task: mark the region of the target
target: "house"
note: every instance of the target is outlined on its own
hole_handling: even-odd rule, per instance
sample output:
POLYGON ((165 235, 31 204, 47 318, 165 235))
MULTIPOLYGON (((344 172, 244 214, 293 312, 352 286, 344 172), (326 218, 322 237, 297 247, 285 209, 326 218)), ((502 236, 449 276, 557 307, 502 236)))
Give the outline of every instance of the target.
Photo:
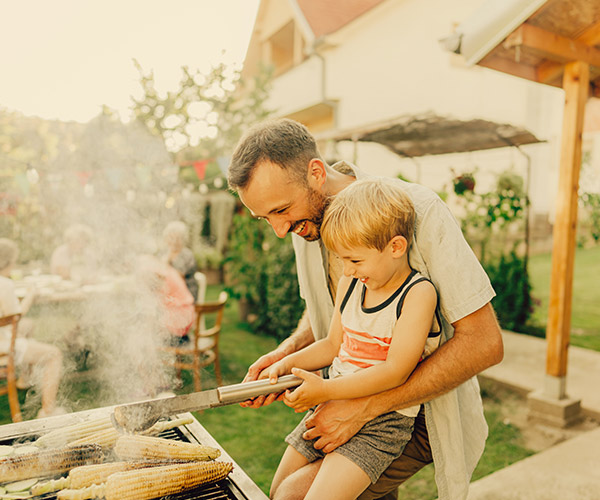
MULTIPOLYGON (((512 168, 528 181, 534 228, 545 229, 538 236, 548 242, 555 209, 564 93, 560 88, 544 86, 480 66, 468 66, 462 58, 447 51, 440 42, 451 34, 454 27, 478 8, 482 0, 303 0, 261 0, 243 69, 244 77, 255 75, 261 63, 271 65, 274 70, 273 87, 268 104, 278 116, 293 118, 307 125, 320 141, 320 148, 327 160, 342 159, 354 161, 364 169, 382 175, 401 175, 439 191, 448 190, 455 175, 474 171, 481 190, 491 186, 499 172, 512 168), (419 148, 411 141, 400 143, 396 153, 378 143, 351 140, 391 124, 400 124, 404 131, 421 130, 421 136, 436 139, 419 148), (429 154, 435 141, 444 142, 435 155, 429 154), (482 134, 488 127, 491 134, 482 134)), ((599 117, 589 119, 589 133, 585 134, 584 147, 591 155, 588 177, 600 183, 599 117)))

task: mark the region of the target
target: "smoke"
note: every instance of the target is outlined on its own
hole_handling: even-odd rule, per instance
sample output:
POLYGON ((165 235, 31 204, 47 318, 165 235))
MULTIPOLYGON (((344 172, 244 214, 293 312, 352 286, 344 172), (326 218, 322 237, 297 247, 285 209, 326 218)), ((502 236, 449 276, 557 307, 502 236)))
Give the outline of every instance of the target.
MULTIPOLYGON (((36 338, 59 346, 63 353, 63 370, 57 404, 69 411, 115 404, 154 397, 161 392, 173 390, 176 385, 173 370, 163 363, 159 347, 169 334, 160 323, 163 305, 150 283, 136 275, 136 262, 140 254, 159 254, 162 250, 162 231, 167 221, 177 215, 165 210, 158 193, 138 195, 135 204, 116 193, 65 203, 60 217, 64 224, 83 223, 92 228, 93 238, 85 253, 88 259, 79 271, 77 278, 80 283, 64 281, 57 285, 57 293, 67 296, 72 292, 76 299, 53 302, 50 296, 37 307, 36 338)), ((34 387, 28 394, 23 409, 27 416, 40 407, 40 390, 34 387)), ((39 383, 42 376, 41 367, 36 367, 30 378, 39 383)), ((43 272, 49 272, 48 263, 43 263, 43 272)))

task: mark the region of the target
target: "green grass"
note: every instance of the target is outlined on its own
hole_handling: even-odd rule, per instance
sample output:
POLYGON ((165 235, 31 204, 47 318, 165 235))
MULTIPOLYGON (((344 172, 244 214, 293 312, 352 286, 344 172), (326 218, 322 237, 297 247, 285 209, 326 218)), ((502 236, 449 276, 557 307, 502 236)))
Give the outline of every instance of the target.
MULTIPOLYGON (((576 250, 573 285, 571 345, 600 351, 600 309, 598 305, 600 301, 600 288, 598 284, 598 276, 600 276, 600 246, 576 250)), ((546 254, 531 256, 529 263, 529 270, 533 296, 537 303, 532 318, 532 323, 541 326, 544 330, 547 320, 550 286, 551 266, 551 254, 546 254)))
MULTIPOLYGON (((284 438, 298 423, 302 417, 281 403, 276 403, 267 407, 256 409, 242 408, 238 405, 228 406, 197 413, 196 417, 208 431, 227 451, 239 465, 258 485, 266 493, 285 447, 284 438)), ((231 300, 226 309, 223 332, 221 338, 221 356, 224 379, 227 384, 240 382, 245 374, 248 366, 260 356, 277 346, 274 339, 251 333, 246 324, 239 322, 236 302, 231 300)), ((484 455, 475 473, 476 478, 480 477, 533 453, 523 447, 519 431, 515 426, 505 424, 502 412, 502 399, 484 391, 484 406, 490 429, 490 434, 484 455)), ((83 371, 66 376, 59 396, 72 402, 74 410, 82 410, 110 404, 106 400, 107 390, 93 377, 93 373, 83 371), (99 397, 103 404, 96 403, 99 397)), ((437 495, 432 466, 428 466, 403 486, 401 499, 435 499, 437 495)), ((10 423, 10 419, 6 397, 0 397, 0 424, 10 423)), ((213 370, 209 367, 203 379, 203 388, 216 387, 213 370)), ((184 386, 178 393, 190 392, 192 388, 191 376, 184 372, 184 386)), ((67 325, 71 323, 69 318, 60 318, 59 310, 48 314, 52 322, 62 321, 67 325)), ((216 297, 218 289, 212 286, 209 290, 209 297, 216 297)), ((22 400, 26 395, 21 391, 22 400)))

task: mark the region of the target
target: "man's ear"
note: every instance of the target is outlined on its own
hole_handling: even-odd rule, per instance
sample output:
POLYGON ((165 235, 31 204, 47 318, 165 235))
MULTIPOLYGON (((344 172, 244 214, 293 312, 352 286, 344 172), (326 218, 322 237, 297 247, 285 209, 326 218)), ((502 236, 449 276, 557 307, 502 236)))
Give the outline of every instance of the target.
POLYGON ((309 163, 307 175, 307 179, 310 185, 314 187, 322 187, 326 180, 327 174, 325 166, 322 160, 317 158, 313 158, 309 163))
POLYGON ((397 258, 403 256, 407 252, 408 248, 408 242, 403 236, 397 235, 391 239, 392 255, 397 258))

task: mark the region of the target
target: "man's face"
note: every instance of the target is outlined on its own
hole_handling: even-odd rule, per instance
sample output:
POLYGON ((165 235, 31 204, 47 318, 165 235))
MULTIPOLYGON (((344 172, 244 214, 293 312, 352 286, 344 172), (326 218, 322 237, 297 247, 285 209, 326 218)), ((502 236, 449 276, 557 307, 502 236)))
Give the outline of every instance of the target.
POLYGON ((324 211, 328 203, 328 198, 309 183, 304 184, 293 178, 279 166, 270 162, 263 162, 257 166, 252 178, 247 187, 239 192, 240 199, 248 208, 254 217, 263 218, 270 224, 278 237, 283 238, 289 232, 294 232, 308 241, 313 241, 320 238, 320 228, 324 211))

